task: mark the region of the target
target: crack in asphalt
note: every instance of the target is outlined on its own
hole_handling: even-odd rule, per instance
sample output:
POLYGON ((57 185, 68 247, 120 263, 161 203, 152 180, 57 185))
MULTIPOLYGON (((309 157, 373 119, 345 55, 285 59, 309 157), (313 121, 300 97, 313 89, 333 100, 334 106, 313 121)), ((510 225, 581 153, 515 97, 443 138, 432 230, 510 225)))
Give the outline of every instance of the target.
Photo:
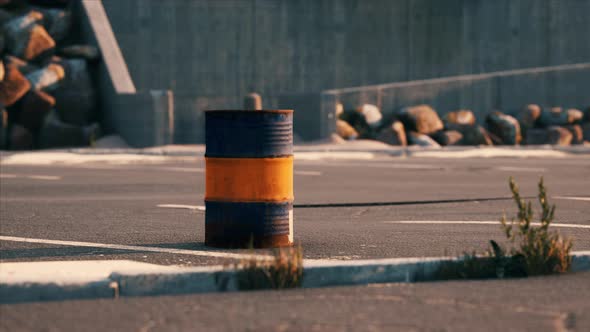
MULTIPOLYGON (((294 204, 294 208, 318 208, 341 207, 357 207, 380 206, 389 206, 412 205, 442 204, 456 203, 477 202, 493 201, 512 200, 512 197, 490 197, 486 198, 478 198, 456 199, 432 200, 408 201, 377 202, 362 202, 340 203, 328 203, 306 204, 294 204)), ((527 199, 536 198, 533 196, 521 197, 527 199)))

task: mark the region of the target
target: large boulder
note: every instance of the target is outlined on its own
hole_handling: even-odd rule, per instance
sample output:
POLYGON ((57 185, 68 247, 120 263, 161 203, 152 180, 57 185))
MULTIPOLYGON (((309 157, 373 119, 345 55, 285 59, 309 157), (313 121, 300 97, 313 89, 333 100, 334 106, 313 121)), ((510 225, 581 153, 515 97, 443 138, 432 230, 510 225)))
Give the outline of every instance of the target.
POLYGON ((342 113, 339 117, 341 120, 345 121, 355 129, 359 136, 359 138, 368 139, 375 139, 375 134, 374 129, 369 126, 364 115, 356 111, 347 110, 342 113))
POLYGON ((569 109, 565 110, 560 107, 554 107, 547 110, 543 110, 538 120, 540 126, 544 127, 557 126, 564 126, 570 124, 575 124, 581 122, 584 116, 584 115, 580 110, 574 109, 569 109))
POLYGON ((40 68, 23 60, 13 56, 8 55, 3 58, 3 60, 5 67, 14 67, 18 69, 21 74, 26 75, 32 72, 40 69, 40 68))
POLYGON ((409 131, 407 135, 408 143, 411 145, 416 145, 424 147, 439 148, 441 147, 440 144, 427 135, 423 134, 413 131, 409 131))
POLYGON ((526 140, 528 145, 533 145, 546 144, 566 146, 570 145, 572 141, 573 137, 572 133, 563 127, 552 126, 547 128, 536 128, 528 130, 526 140))
POLYGON ((529 104, 522 108, 519 114, 518 119, 522 127, 530 128, 535 127, 537 122, 541 115, 542 111, 541 106, 534 104, 529 104))
POLYGON ((486 129, 481 126, 460 126, 459 131, 463 137, 456 145, 473 146, 478 146, 482 145, 489 146, 493 145, 492 139, 491 139, 489 134, 486 129))
POLYGON ((518 120, 520 124, 523 139, 522 143, 526 144, 526 139, 527 135, 526 134, 527 130, 531 129, 536 127, 541 114, 542 110, 540 106, 535 104, 529 104, 522 108, 518 115, 518 120))
POLYGON ((48 58, 53 54, 56 43, 40 23, 43 19, 43 15, 39 12, 35 11, 30 12, 6 22, 3 26, 6 38, 6 46, 9 52, 13 55, 28 61, 48 58))
POLYGON ((8 138, 9 148, 12 150, 31 150, 34 146, 34 136, 29 130, 24 127, 17 124, 13 124, 9 126, 9 133, 8 138))
POLYGON ((461 142, 463 138, 463 134, 460 132, 456 130, 448 130, 444 131, 440 131, 434 134, 432 134, 429 136, 442 146, 457 145, 461 142))
POLYGON ((473 126, 476 122, 476 118, 474 114, 471 110, 459 110, 447 113, 443 118, 443 122, 446 129, 454 130, 456 126, 473 126))
POLYGON ((72 23, 72 17, 70 12, 65 10, 55 9, 39 9, 43 15, 43 20, 42 22, 44 27, 50 36, 57 42, 64 40, 68 34, 72 23))
POLYGON ((339 136, 345 139, 350 140, 356 139, 359 136, 356 130, 349 124, 345 121, 338 119, 337 118, 336 127, 336 131, 339 136))
POLYGON ((81 126, 87 124, 95 118, 96 95, 85 59, 63 59, 57 63, 62 65, 65 71, 65 76, 53 92, 56 102, 56 109, 61 120, 67 123, 81 126))
POLYGON ((498 143, 506 145, 515 145, 519 144, 522 139, 519 122, 515 118, 511 116, 498 111, 496 111, 489 114, 486 118, 486 123, 491 134, 499 139, 498 143))
POLYGON ((373 129, 377 129, 380 125, 383 117, 379 109, 376 105, 370 104, 364 104, 357 108, 357 112, 363 115, 367 124, 373 129))
POLYGON ((16 113, 16 122, 26 128, 33 133, 38 133, 43 123, 45 118, 53 108, 55 105, 55 99, 50 95, 39 90, 31 90, 15 105, 18 109, 16 113))
POLYGON ((64 79, 65 75, 65 69, 60 65, 55 63, 51 63, 47 65, 47 66, 32 72, 26 75, 26 77, 31 84, 33 89, 38 90, 49 91, 47 92, 55 91, 58 87, 60 82, 64 79))
POLYGON ((23 76, 17 68, 11 67, 7 67, 5 73, 4 80, 0 81, 0 103, 2 107, 7 106, 11 106, 27 93, 31 87, 31 85, 27 79, 23 76))
POLYGON ((411 107, 406 107, 400 110, 398 114, 398 118, 404 125, 407 130, 427 135, 436 133, 444 128, 443 123, 434 109, 428 105, 418 105, 411 107))
POLYGON ((571 143, 573 145, 583 144, 584 140, 584 135, 582 126, 578 124, 571 124, 573 125, 569 125, 562 127, 567 130, 572 134, 572 138, 571 143))
POLYGON ((393 121, 390 125, 381 129, 376 139, 379 141, 392 145, 406 146, 408 142, 403 124, 399 121, 393 121))
POLYGON ((68 124, 61 121, 55 112, 51 111, 46 118, 39 135, 38 143, 40 148, 76 147, 85 146, 89 145, 100 136, 100 127, 95 123, 88 126, 77 126, 68 124))

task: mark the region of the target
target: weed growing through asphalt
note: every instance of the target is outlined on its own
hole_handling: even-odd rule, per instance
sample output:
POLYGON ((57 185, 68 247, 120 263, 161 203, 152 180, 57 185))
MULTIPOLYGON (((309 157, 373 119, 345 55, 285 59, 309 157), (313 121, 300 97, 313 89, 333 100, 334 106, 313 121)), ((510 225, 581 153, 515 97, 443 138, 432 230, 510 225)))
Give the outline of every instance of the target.
POLYGON ((440 280, 461 279, 482 279, 512 277, 522 277, 567 272, 571 266, 572 258, 570 254, 572 246, 572 241, 564 238, 557 232, 548 230, 554 218, 555 205, 549 205, 546 188, 542 176, 538 184, 538 198, 541 208, 539 226, 533 225, 533 218, 534 214, 531 202, 526 202, 520 195, 518 186, 512 177, 509 178, 509 185, 513 199, 518 209, 517 216, 508 222, 505 215, 501 218, 501 227, 513 249, 507 251, 494 240, 490 240, 491 248, 483 257, 475 254, 466 254, 457 260, 443 263, 439 266, 430 279, 440 280))
POLYGON ((295 288, 301 286, 303 274, 303 258, 301 245, 296 247, 280 248, 273 250, 273 257, 269 260, 249 259, 236 264, 236 276, 237 286, 239 290, 276 289, 295 288))
MULTIPOLYGON (((542 176, 537 187, 539 191, 538 199, 542 209, 538 228, 532 225, 533 217, 532 203, 521 198, 518 186, 511 176, 509 183, 513 198, 518 208, 517 217, 509 223, 504 215, 501 220, 502 228, 510 242, 515 243, 516 247, 510 251, 512 261, 517 260, 522 266, 528 276, 567 272, 570 268, 572 259, 570 254, 572 246, 572 240, 563 238, 558 232, 548 230, 554 218, 555 206, 549 204, 545 185, 542 176)), ((503 251, 494 241, 494 244, 499 249, 494 252, 497 259, 504 258, 503 251)))

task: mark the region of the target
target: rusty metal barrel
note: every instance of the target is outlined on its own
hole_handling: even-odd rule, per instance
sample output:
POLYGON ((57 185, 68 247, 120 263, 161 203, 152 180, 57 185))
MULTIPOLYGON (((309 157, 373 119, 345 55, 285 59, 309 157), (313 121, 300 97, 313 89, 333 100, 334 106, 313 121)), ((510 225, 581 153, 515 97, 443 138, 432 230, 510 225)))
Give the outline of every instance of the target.
POLYGON ((205 244, 213 247, 236 248, 252 246, 256 248, 290 246, 293 242, 293 110, 212 110, 205 112, 206 169, 205 212, 205 244))

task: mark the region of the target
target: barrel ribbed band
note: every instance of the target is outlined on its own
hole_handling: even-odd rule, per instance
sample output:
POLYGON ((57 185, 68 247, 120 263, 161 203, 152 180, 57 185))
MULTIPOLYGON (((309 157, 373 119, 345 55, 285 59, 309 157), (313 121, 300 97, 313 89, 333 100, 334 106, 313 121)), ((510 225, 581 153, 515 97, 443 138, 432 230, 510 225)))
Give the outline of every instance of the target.
POLYGON ((285 246, 293 244, 293 211, 292 202, 229 202, 205 201, 206 207, 205 230, 206 228, 206 245, 230 247, 247 247, 250 243, 256 247, 279 246, 285 246))
POLYGON ((239 202, 280 202, 293 200, 293 156, 277 158, 206 158, 206 181, 205 200, 239 202))
POLYGON ((205 139, 206 143, 206 157, 229 158, 261 158, 289 156, 293 154, 293 110, 228 111, 207 111, 205 115, 206 129, 205 139))

